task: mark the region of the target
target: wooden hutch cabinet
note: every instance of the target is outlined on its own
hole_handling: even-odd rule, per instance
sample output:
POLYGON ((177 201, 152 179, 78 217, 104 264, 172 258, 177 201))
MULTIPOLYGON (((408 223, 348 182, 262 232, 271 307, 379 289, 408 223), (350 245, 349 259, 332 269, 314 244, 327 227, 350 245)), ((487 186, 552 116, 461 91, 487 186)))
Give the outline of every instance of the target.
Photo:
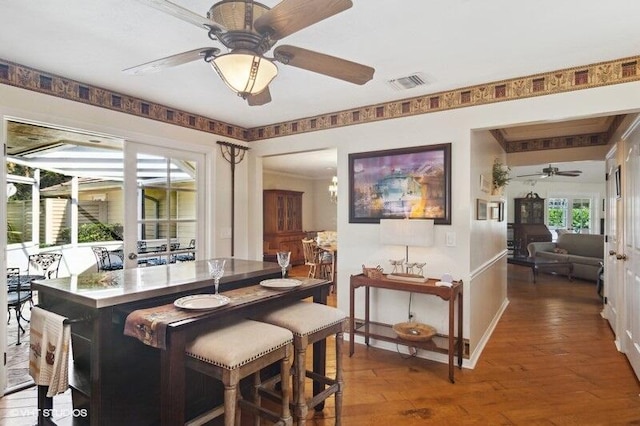
POLYGON ((514 205, 515 209, 514 214, 514 222, 523 224, 544 223, 544 216, 545 212, 544 203, 544 198, 541 198, 536 194, 529 193, 525 198, 514 198, 514 205))
POLYGON ((268 247, 269 251, 291 251, 290 264, 295 265, 304 264, 304 255, 302 245, 302 240, 307 235, 303 232, 302 223, 302 198, 303 192, 284 190, 264 190, 263 195, 263 223, 264 241, 268 247))
POLYGON ((512 241, 513 251, 516 256, 528 256, 527 245, 532 242, 552 241, 551 234, 544 223, 545 211, 545 207, 544 198, 540 198, 536 193, 529 193, 525 198, 514 198, 514 224, 511 225, 513 230, 513 239, 512 241))

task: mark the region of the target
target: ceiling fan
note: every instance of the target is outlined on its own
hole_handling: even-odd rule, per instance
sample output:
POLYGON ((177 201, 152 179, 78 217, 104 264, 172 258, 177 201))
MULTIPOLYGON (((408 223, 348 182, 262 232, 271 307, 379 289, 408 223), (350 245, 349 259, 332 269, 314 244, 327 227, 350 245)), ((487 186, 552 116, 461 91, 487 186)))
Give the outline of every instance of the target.
POLYGON ((540 178, 546 178, 548 177, 559 176, 578 177, 583 172, 579 170, 573 170, 561 171, 558 167, 553 167, 550 163, 549 167, 544 167, 540 173, 520 175, 516 177, 531 177, 536 176, 540 178))
POLYGON ((271 9, 253 0, 222 0, 211 7, 206 18, 167 0, 137 0, 142 3, 206 30, 209 38, 222 44, 227 51, 223 52, 217 47, 205 47, 173 55, 126 69, 122 72, 136 75, 158 71, 163 68, 175 66, 201 59, 210 64, 228 86, 252 106, 265 104, 272 101, 268 85, 277 74, 276 62, 311 71, 361 85, 372 79, 375 70, 371 67, 328 55, 294 46, 282 45, 275 48, 271 58, 264 55, 282 38, 348 9, 353 5, 351 0, 283 0, 271 9))

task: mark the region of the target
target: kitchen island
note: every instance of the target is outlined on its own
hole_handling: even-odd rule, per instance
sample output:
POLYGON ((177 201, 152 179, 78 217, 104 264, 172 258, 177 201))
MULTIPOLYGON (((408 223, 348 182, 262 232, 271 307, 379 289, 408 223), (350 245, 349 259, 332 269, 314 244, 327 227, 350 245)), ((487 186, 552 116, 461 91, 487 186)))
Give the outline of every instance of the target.
MULTIPOLYGON (((184 369, 175 364, 181 361, 180 345, 176 343, 188 341, 190 336, 222 321, 230 321, 291 300, 312 296, 316 302, 325 303, 330 282, 311 279, 297 291, 275 292, 266 297, 247 303, 232 304, 193 319, 180 321, 167 327, 167 346, 165 350, 146 345, 137 339, 123 334, 126 318, 133 311, 164 306, 185 295, 213 293, 213 287, 206 260, 142 268, 81 275, 34 282, 33 289, 38 291, 40 307, 71 319, 73 362, 70 366, 70 381, 74 409, 88 414, 87 418, 76 420, 80 423, 95 425, 131 424, 146 425, 162 423, 169 424, 168 420, 188 417, 209 407, 217 398, 216 384, 196 374, 185 374, 184 369), (161 401, 167 398, 166 380, 179 385, 170 391, 185 390, 178 400, 187 400, 186 404, 172 404, 170 409, 161 401)), ((258 285, 261 280, 280 277, 280 267, 274 263, 233 259, 227 259, 225 274, 220 283, 220 290, 223 294, 258 285)), ((315 368, 324 369, 324 359, 318 359, 315 368)))

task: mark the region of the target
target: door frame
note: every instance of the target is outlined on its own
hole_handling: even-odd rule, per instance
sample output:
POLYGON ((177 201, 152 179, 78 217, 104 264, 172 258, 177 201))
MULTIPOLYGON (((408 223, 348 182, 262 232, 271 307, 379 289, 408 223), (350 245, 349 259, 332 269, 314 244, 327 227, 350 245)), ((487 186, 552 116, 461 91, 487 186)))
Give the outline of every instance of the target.
POLYGON ((621 224, 619 220, 621 213, 620 204, 615 192, 615 183, 614 172, 618 164, 618 147, 615 145, 607 154, 605 158, 606 176, 606 190, 605 235, 606 237, 604 258, 605 268, 604 289, 603 293, 604 297, 604 304, 602 314, 604 318, 608 320, 615 336, 615 343, 617 350, 621 349, 620 343, 621 307, 619 304, 621 300, 621 296, 618 286, 613 284, 621 282, 622 276, 622 272, 618 267, 618 263, 615 258, 622 235, 621 224))
MULTIPOLYGON (((6 159, 7 121, 24 122, 42 126, 46 126, 106 134, 119 137, 125 142, 134 138, 140 143, 159 149, 180 146, 181 150, 199 154, 204 158, 202 169, 198 172, 199 179, 202 183, 198 190, 203 193, 205 198, 204 214, 197 220, 205 225, 201 228, 202 244, 198 244, 199 256, 203 258, 210 257, 215 248, 215 239, 213 235, 215 215, 215 196, 211 189, 215 187, 216 147, 205 143, 185 142, 172 135, 171 138, 150 133, 142 133, 131 128, 115 128, 109 125, 101 125, 85 121, 79 121, 62 116, 5 108, 0 108, 0 137, 3 145, 2 154, 3 163, 0 169, 0 186, 7 184, 6 167, 6 159)), ((8 348, 7 339, 7 292, 0 292, 0 308, 3 312, 0 318, 3 322, 0 326, 0 353, 6 353, 8 348)), ((2 208, 0 212, 0 247, 5 248, 0 255, 0 268, 7 268, 6 209, 2 208)), ((0 397, 7 391, 7 369, 5 364, 0 361, 0 397)), ((6 191, 2 191, 0 202, 6 205, 7 200, 6 191)))

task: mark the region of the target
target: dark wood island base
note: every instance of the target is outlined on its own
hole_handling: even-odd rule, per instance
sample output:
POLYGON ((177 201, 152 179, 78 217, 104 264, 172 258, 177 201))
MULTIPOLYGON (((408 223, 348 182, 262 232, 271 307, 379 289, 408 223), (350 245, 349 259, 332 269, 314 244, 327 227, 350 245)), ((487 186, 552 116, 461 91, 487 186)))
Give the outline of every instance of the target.
MULTIPOLYGON (((40 307, 74 320, 71 326, 73 361, 70 365, 69 377, 74 411, 86 413, 87 417, 74 419, 74 424, 106 425, 125 424, 146 425, 165 424, 170 425, 183 424, 184 420, 207 410, 221 401, 223 389, 219 383, 200 374, 184 370, 184 344, 194 334, 222 321, 231 321, 268 308, 312 296, 316 302, 325 303, 331 282, 320 280, 305 280, 296 290, 263 292, 260 297, 215 309, 195 318, 176 322, 167 326, 167 349, 155 348, 123 333, 127 315, 136 310, 171 304, 181 296, 214 292, 206 260, 136 269, 97 273, 34 282, 33 288, 39 292, 40 307)), ((221 281, 220 291, 229 295, 254 286, 258 292, 260 280, 281 277, 280 267, 273 263, 232 259, 228 259, 226 275, 221 281)), ((314 369, 324 374, 324 356, 314 356, 314 369)), ((51 399, 39 398, 39 407, 50 407, 51 399)), ((319 344, 317 354, 325 354, 319 344)))

